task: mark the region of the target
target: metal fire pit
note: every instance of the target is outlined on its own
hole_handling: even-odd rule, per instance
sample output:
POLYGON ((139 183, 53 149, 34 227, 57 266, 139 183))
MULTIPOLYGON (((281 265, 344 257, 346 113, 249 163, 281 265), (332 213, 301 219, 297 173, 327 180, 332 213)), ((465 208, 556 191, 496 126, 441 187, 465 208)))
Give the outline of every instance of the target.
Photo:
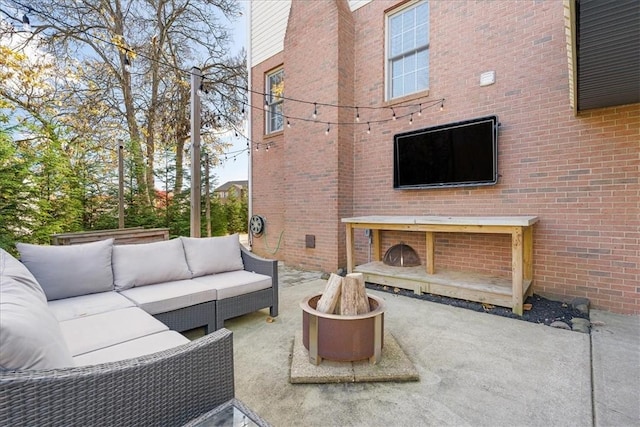
POLYGON ((306 298, 300 303, 303 313, 303 344, 309 352, 310 362, 317 365, 325 358, 329 360, 347 362, 369 359, 369 362, 374 364, 380 361, 383 344, 384 312, 386 308, 383 300, 375 296, 367 295, 371 312, 365 314, 349 316, 323 313, 316 310, 317 304, 322 294, 317 294, 306 298))

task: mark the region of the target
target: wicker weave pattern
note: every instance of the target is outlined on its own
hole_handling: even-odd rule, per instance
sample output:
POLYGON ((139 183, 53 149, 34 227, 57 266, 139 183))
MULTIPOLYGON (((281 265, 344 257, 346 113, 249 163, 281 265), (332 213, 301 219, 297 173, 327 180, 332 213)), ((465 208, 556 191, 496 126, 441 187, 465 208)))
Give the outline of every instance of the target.
POLYGON ((224 325, 224 320, 253 312, 260 309, 270 307, 270 315, 274 317, 278 315, 279 288, 278 283, 278 277, 277 260, 270 260, 259 257, 242 248, 241 252, 245 270, 266 275, 272 277, 272 286, 271 288, 216 301, 216 327, 221 329, 224 325))
POLYGON ((216 330, 216 305, 215 301, 208 302, 186 307, 168 312, 155 314, 154 317, 165 324, 171 329, 176 331, 181 332, 200 327, 205 325, 205 333, 209 333, 216 330))
POLYGON ((234 382, 232 333, 224 328, 195 341, 169 350, 138 358, 92 366, 53 370, 31 371, 0 371, 0 425, 15 426, 54 425, 67 426, 113 425, 122 426, 181 425, 234 398, 234 382))

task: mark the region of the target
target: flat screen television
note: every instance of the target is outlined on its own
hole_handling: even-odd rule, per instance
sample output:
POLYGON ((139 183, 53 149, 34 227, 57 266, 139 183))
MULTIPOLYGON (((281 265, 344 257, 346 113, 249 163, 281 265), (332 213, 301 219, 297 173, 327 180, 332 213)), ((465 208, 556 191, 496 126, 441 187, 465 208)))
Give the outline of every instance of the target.
POLYGON ((498 179, 497 154, 498 128, 498 118, 494 115, 402 133, 394 136, 394 177, 393 186, 397 189, 413 189, 492 185, 496 184, 498 179))

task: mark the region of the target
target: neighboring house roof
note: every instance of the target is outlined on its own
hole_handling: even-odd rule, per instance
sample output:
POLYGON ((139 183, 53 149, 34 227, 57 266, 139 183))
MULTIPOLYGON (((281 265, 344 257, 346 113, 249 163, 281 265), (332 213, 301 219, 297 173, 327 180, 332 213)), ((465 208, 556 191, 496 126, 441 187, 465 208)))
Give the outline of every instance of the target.
POLYGON ((248 180, 239 180, 237 181, 229 181, 218 187, 213 191, 216 192, 220 192, 227 191, 231 188, 234 187, 238 187, 247 188, 248 186, 248 180))

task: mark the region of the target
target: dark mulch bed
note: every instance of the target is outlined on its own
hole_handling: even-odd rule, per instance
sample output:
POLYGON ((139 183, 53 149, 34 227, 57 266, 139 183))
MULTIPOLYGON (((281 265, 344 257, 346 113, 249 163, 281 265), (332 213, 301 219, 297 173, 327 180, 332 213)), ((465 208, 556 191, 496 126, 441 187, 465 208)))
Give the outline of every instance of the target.
POLYGON ((519 316, 513 313, 511 309, 475 302, 453 298, 431 294, 416 295, 413 291, 370 283, 366 283, 367 288, 398 295, 464 308, 480 312, 484 312, 505 317, 523 320, 530 322, 549 325, 555 321, 561 321, 571 325, 571 319, 576 317, 580 318, 589 319, 588 313, 583 313, 566 303, 550 300, 535 294, 533 296, 526 299, 525 304, 531 304, 531 309, 524 311, 523 316, 519 316))

